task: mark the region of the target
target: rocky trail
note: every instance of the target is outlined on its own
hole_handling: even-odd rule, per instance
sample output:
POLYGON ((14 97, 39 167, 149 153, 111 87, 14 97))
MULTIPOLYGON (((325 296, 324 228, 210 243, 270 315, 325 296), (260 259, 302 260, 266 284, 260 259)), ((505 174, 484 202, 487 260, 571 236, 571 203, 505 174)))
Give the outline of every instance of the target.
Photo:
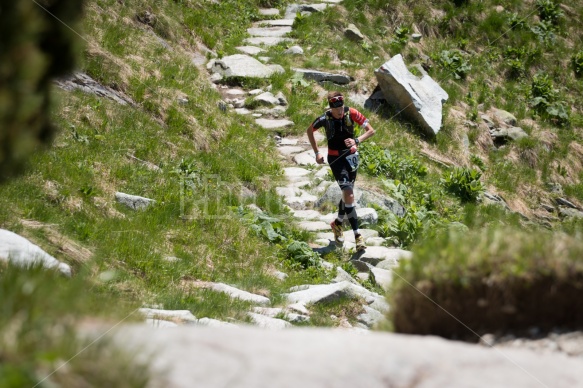
MULTIPOLYGON (((233 298, 249 301, 254 306, 247 313, 250 322, 223 321, 194 315, 188 310, 163 310, 150 305, 139 310, 146 324, 122 326, 108 335, 123 347, 140 350, 140 357, 151 357, 157 374, 151 386, 188 387, 323 387, 444 387, 579 387, 582 380, 583 333, 560 333, 532 340, 503 336, 484 336, 480 346, 432 337, 408 336, 369 330, 384 321, 390 308, 384 296, 362 286, 359 280, 370 280, 386 291, 391 285, 394 267, 411 257, 411 252, 387 246, 387 241, 373 229, 361 228, 368 248, 363 252, 354 254, 354 238, 351 231, 345 231, 346 241, 342 247, 336 246, 329 225, 336 215, 321 212, 322 204, 339 202, 340 190, 328 176, 328 165, 318 166, 306 136, 282 137, 280 131, 295 125, 286 115, 287 100, 283 94, 274 94, 269 90, 248 90, 221 85, 220 81, 226 77, 267 77, 284 69, 263 55, 265 47, 284 41, 294 43, 289 37, 296 15, 321 11, 328 7, 340 6, 341 0, 332 0, 324 2, 290 5, 283 16, 277 9, 262 9, 261 13, 270 19, 256 23, 248 29, 250 37, 237 49, 242 53, 197 64, 205 67, 223 98, 225 110, 237 115, 252 115, 258 125, 270 131, 284 165, 284 179, 276 191, 289 208, 292 222, 299 228, 314 233, 312 249, 321 254, 341 249, 359 271, 356 279, 338 266, 337 277, 329 284, 309 284, 292 288, 276 307, 267 296, 254 294, 223 283, 195 282, 189 286, 225 293, 233 298), (339 317, 335 329, 293 328, 294 324, 309 322, 313 305, 344 298, 363 302, 357 325, 339 317), (256 109, 247 109, 244 102, 251 97, 255 102, 256 109)), ((400 215, 405 211, 397 202, 359 185, 357 180, 356 201, 359 221, 373 226, 379 218, 373 204, 400 215)), ((70 275, 70 268, 25 239, 0 230, 0 246, 8 246, 6 256, 21 258, 32 250, 47 267, 57 267, 65 274, 70 275)), ((294 69, 308 79, 344 84, 351 82, 351 76, 306 69, 294 69)), ((137 209, 147 207, 150 199, 119 193, 117 200, 137 209)), ((75 82, 63 82, 62 87, 73 88, 93 83, 78 74, 75 82)), ((98 86, 98 94, 131 105, 131 100, 108 95, 115 92, 98 86)), ((301 47, 293 45, 286 51, 287 55, 304 55, 301 47)), ((88 332, 96 336, 109 332, 109 328, 90 328, 88 332)), ((284 279, 286 273, 274 271, 273 276, 284 279)), ((333 264, 322 261, 322 265, 332 268, 333 264)), ((322 145, 323 135, 315 137, 322 145)), ((326 155, 325 146, 319 148, 326 155)))

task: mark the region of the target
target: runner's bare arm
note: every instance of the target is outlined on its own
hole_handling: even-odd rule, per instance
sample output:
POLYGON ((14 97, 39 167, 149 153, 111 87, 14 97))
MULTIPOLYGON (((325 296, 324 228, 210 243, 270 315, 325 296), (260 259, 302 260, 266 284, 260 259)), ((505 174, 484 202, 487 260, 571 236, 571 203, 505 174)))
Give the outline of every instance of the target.
POLYGON ((317 163, 320 164, 324 163, 324 159, 323 155, 319 152, 318 146, 315 139, 314 134, 313 134, 315 130, 311 124, 307 129, 306 133, 309 141, 315 154, 316 160, 317 163))

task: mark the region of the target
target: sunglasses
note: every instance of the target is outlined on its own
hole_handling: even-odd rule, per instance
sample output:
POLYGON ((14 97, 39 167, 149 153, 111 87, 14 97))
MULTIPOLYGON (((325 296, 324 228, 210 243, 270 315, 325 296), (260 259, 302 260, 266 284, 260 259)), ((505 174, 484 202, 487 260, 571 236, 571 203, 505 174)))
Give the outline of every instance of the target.
POLYGON ((334 108, 343 106, 343 96, 335 96, 337 97, 333 97, 328 100, 330 108, 334 108))

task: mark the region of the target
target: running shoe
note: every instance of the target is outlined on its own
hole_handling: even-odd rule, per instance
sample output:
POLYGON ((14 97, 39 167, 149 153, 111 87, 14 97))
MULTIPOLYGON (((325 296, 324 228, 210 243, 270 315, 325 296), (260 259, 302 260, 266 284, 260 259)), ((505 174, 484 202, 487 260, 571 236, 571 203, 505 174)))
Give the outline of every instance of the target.
POLYGON ((340 244, 344 242, 343 232, 342 227, 342 225, 338 225, 334 219, 330 224, 331 227, 334 234, 334 236, 335 242, 340 244))
POLYGON ((366 244, 365 246, 364 238, 360 234, 355 236, 356 250, 358 251, 362 251, 366 249, 366 244))

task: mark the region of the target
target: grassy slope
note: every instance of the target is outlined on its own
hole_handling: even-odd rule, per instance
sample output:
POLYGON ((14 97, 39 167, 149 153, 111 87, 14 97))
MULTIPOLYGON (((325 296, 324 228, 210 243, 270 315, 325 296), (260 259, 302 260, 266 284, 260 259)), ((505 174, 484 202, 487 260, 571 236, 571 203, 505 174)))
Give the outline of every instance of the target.
MULTIPOLYGON (((55 122, 62 129, 51 150, 34 156, 28 173, 0 188, 0 225, 32 239, 50 253, 67 262, 92 286, 92 290, 127 302, 129 309, 146 303, 161 304, 170 309, 190 309, 196 316, 243 319, 248 305, 195 287, 197 281, 218 281, 270 296, 276 303, 289 286, 328 279, 329 273, 284 268, 291 276, 282 284, 269 275, 270 268, 283 268, 280 248, 263 240, 230 213, 229 206, 253 201, 275 215, 285 213, 273 190, 280 176, 277 154, 267 133, 245 118, 223 113, 219 107, 220 96, 207 81, 207 76, 190 61, 200 41, 220 54, 233 54, 251 21, 260 19, 255 1, 198 1, 148 2, 95 0, 87 2, 83 35, 86 42, 82 68, 97 80, 130 96, 138 105, 132 108, 79 92, 69 93, 56 89, 55 122), (180 205, 180 177, 190 173, 205 184, 212 214, 227 215, 218 219, 183 219, 195 212, 201 193, 186 193, 184 215, 180 205), (117 191, 153 198, 159 202, 147 212, 133 212, 115 203, 113 195, 117 191), (63 249, 65 245, 89 249, 89 256, 63 249), (148 26, 138 21, 146 10, 155 16, 148 26), (239 196, 242 187, 251 190, 256 198, 243 200, 239 196), (128 155, 157 165, 161 170, 155 171, 128 155), (48 225, 44 228, 31 228, 28 219, 48 225), (163 259, 168 255, 180 258, 175 263, 163 259), (188 104, 178 104, 179 97, 188 97, 188 104)), ((293 33, 307 53, 303 58, 283 56, 284 45, 273 47, 268 54, 288 71, 269 80, 275 91, 283 91, 291 102, 288 114, 297 124, 293 131, 299 134, 322 109, 318 96, 325 90, 319 85, 292 85, 290 67, 314 67, 332 71, 347 71, 358 79, 349 89, 371 91, 375 84, 373 70, 392 55, 402 52, 408 64, 421 61, 422 53, 432 58, 431 74, 450 93, 443 129, 433 141, 422 139, 402 122, 387 119, 386 113, 365 112, 377 130, 376 143, 393 151, 400 163, 409 154, 429 171, 425 177, 402 179, 410 189, 404 201, 414 218, 400 220, 401 243, 407 244, 425 236, 421 214, 431 209, 433 227, 460 220, 474 230, 490 224, 521 224, 520 218, 486 207, 465 203, 442 189, 438 182, 446 168, 426 158, 427 153, 462 166, 472 166, 469 154, 462 152, 461 140, 467 132, 471 153, 484 162, 483 182, 488 188, 503 195, 514 209, 531 216, 542 202, 552 201, 547 182, 561 182, 570 201, 583 203, 581 155, 581 81, 570 68, 569 57, 583 49, 578 29, 583 10, 572 6, 562 19, 555 44, 541 45, 527 29, 496 39, 508 25, 508 14, 523 15, 529 26, 536 25, 534 2, 504 1, 505 12, 496 11, 497 2, 472 2, 457 8, 450 1, 396 2, 345 0, 345 10, 330 10, 298 20, 293 33), (476 113, 491 106, 506 109, 515 114, 532 138, 494 151, 478 130, 466 127, 454 119, 456 110, 464 119, 477 120, 476 113), (528 105, 533 77, 540 70, 550 75, 559 101, 566 101, 571 108, 571 126, 560 127, 532 112, 528 105), (524 74, 513 78, 506 76, 508 66, 502 56, 507 47, 521 46, 541 49, 524 61, 524 74), (459 81, 439 64, 443 50, 461 49, 472 70, 459 81), (417 29, 424 34, 421 44, 399 44, 397 27, 417 29), (355 23, 368 38, 361 45, 343 38, 342 31, 349 22, 355 23), (430 209, 421 194, 430 194, 434 199, 430 209)), ((557 224, 553 227, 570 231, 579 225, 557 224)), ((318 324, 331 324, 324 313, 318 324)))

